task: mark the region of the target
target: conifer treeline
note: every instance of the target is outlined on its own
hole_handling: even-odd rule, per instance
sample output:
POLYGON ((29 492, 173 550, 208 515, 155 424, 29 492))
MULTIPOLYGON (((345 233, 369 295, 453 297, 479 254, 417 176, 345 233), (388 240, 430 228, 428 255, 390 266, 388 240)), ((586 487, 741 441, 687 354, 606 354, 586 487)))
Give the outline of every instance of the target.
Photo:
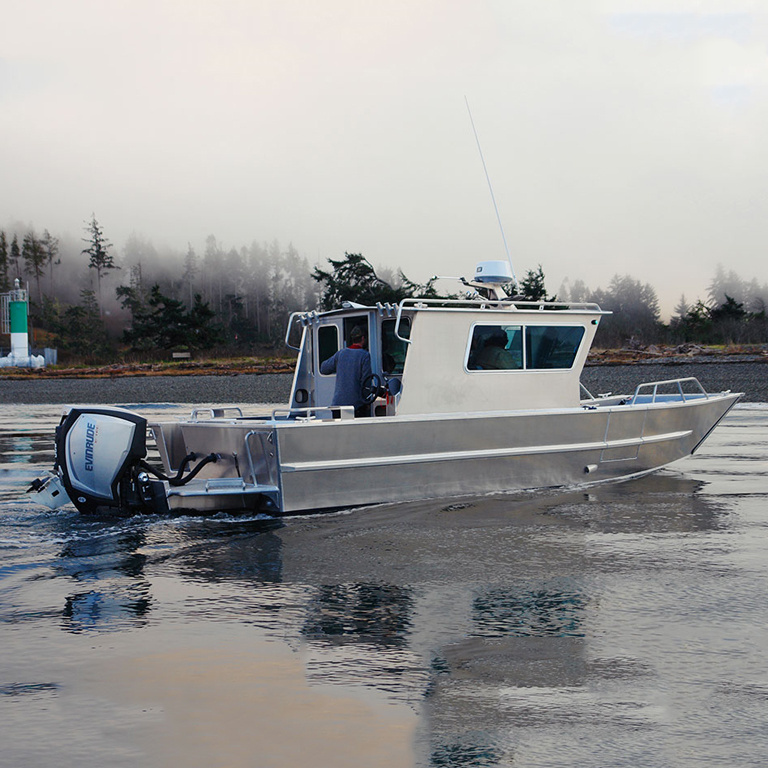
MULTIPOLYGON (((159 251, 148 241, 133 234, 119 252, 107 238, 94 215, 84 226, 84 236, 78 241, 59 239, 45 230, 40 237, 32 229, 22 233, 0 231, 0 294, 12 289, 15 278, 29 284, 34 347, 57 346, 65 359, 69 356, 86 361, 116 360, 130 350, 147 357, 175 348, 204 349, 225 354, 251 354, 268 349, 280 350, 289 313, 318 307, 331 286, 343 295, 345 276, 363 266, 370 271, 364 284, 389 282, 398 289, 432 289, 432 285, 416 286, 401 273, 376 275, 361 255, 346 254, 344 261, 331 261, 330 273, 308 263, 290 243, 285 249, 276 241, 229 248, 210 235, 200 252, 190 245, 185 252, 159 251)), ((615 275, 605 288, 590 289, 581 280, 563 282, 556 299, 567 302, 595 302, 614 313, 600 325, 596 346, 621 347, 629 343, 768 343, 768 286, 719 268, 709 285, 707 295, 690 304, 682 297, 669 324, 661 323, 656 289, 627 275, 615 275)), ((542 267, 528 272, 520 287, 529 299, 547 299, 542 267)))
POLYGON ((0 294, 12 288, 16 277, 29 284, 31 324, 39 338, 31 340, 36 347, 53 346, 87 360, 114 358, 127 347, 144 353, 178 347, 201 348, 244 354, 281 345, 290 312, 316 307, 321 287, 311 278, 312 268, 290 243, 285 249, 276 241, 234 248, 222 245, 213 235, 208 237, 201 253, 190 245, 184 253, 157 250, 150 242, 133 234, 118 254, 94 216, 87 222, 82 240, 63 242, 46 232, 41 236, 30 230, 22 236, 0 230, 0 294))
POLYGON ((563 284, 559 298, 565 301, 588 301, 598 303, 602 309, 612 311, 613 315, 600 325, 595 344, 604 348, 617 348, 632 342, 639 344, 667 343, 678 344, 689 342, 704 344, 754 344, 768 342, 768 320, 765 315, 768 304, 768 284, 759 284, 756 279, 744 280, 732 270, 726 270, 720 265, 708 286, 706 299, 698 299, 691 305, 682 295, 669 324, 660 322, 660 309, 655 289, 648 283, 644 284, 628 275, 615 275, 606 288, 590 289, 580 280, 563 284))

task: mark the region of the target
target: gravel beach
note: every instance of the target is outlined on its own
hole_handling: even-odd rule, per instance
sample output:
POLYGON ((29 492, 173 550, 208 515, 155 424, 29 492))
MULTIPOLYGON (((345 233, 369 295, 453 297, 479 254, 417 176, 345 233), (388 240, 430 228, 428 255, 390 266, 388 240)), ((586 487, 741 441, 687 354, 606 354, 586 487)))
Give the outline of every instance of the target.
MULTIPOLYGON (((18 380, 13 378, 0 379, 0 404, 106 404, 125 405, 155 402, 202 404, 220 403, 224 404, 287 403, 292 380, 292 374, 238 374, 234 375, 156 376, 131 376, 110 378, 54 379, 50 378, 18 380)), ((640 382, 696 376, 708 392, 728 390, 745 392, 742 402, 768 402, 768 364, 753 362, 605 365, 586 367, 581 380, 594 395, 602 393, 631 394, 640 382)))
POLYGON ((705 363, 655 363, 628 365, 607 365, 589 366, 584 369, 581 380, 593 395, 610 392, 617 394, 632 394, 639 383, 689 377, 696 377, 707 392, 718 392, 726 390, 745 393, 741 402, 768 402, 768 364, 760 362, 709 362, 705 363))
POLYGON ((286 404, 290 393, 292 374, 240 374, 223 376, 208 375, 164 376, 129 376, 109 378, 99 378, 19 380, 9 379, 0 380, 0 404, 103 404, 124 405, 145 403, 236 404, 269 403, 286 404))

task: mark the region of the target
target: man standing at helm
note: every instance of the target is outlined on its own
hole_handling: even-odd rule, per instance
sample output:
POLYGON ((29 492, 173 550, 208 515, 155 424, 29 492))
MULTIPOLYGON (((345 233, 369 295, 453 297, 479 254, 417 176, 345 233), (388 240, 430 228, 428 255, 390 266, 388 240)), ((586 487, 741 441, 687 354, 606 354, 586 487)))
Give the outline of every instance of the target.
POLYGON ((332 356, 320 364, 320 372, 324 375, 336 374, 336 380, 332 406, 351 405, 355 407, 355 417, 362 417, 370 415, 369 406, 363 399, 362 392, 362 384, 372 372, 370 355, 366 348, 367 339, 364 330, 359 326, 355 326, 350 333, 350 347, 340 349, 332 356))

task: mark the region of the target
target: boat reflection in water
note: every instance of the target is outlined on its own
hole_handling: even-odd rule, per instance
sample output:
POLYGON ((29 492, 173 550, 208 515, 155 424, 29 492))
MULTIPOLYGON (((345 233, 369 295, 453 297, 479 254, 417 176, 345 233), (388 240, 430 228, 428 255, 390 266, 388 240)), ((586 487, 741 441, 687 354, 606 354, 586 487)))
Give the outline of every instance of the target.
POLYGON ((67 596, 62 614, 62 628, 68 632, 115 631, 146 626, 151 605, 151 584, 143 575, 147 556, 140 551, 146 539, 145 533, 140 529, 106 535, 99 535, 69 541, 62 549, 54 566, 58 576, 72 580, 79 588, 67 596))
POLYGON ((701 493, 703 483, 670 473, 583 492, 483 497, 443 506, 428 502, 385 506, 353 513, 289 519, 134 519, 113 522, 114 530, 68 542, 60 551, 56 571, 79 585, 66 596, 62 627, 70 632, 112 632, 150 625, 192 627, 214 621, 251 625, 267 637, 300 650, 309 685, 373 690, 393 703, 407 706, 418 718, 418 749, 429 766, 509 765, 530 729, 573 728, 644 729, 658 726, 657 717, 645 701, 632 699, 625 682, 653 678, 652 667, 617 648, 601 647, 600 606, 617 575, 680 566, 631 543, 633 539, 711 534, 728 520, 716 498, 701 493), (193 587, 194 598, 163 602, 152 594, 152 583, 169 582, 193 587), (618 682, 623 701, 615 702, 600 689, 612 690, 618 682))

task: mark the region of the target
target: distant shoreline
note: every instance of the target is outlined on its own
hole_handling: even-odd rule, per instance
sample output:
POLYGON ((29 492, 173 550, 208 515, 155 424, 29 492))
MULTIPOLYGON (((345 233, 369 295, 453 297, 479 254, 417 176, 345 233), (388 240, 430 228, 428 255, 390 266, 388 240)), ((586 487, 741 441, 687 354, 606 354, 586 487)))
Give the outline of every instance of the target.
MULTIPOLYGON (((51 376, 31 378, 0 377, 0 404, 104 404, 125 405, 161 402, 199 404, 287 404, 293 377, 291 373, 230 373, 226 375, 199 374, 174 376, 169 375, 63 378, 51 376)), ((708 392, 727 390, 745 392, 743 402, 768 402, 768 369, 764 362, 749 361, 667 362, 655 361, 651 363, 589 365, 583 372, 581 381, 593 395, 611 392, 618 394, 631 394, 639 383, 692 376, 697 378, 708 392)))
MULTIPOLYGON (((112 379, 130 377, 152 378, 163 377, 236 376, 248 375, 293 374, 296 359, 290 356, 280 357, 253 357, 218 359, 197 359, 136 363, 116 363, 98 366, 54 367, 34 369, 20 368, 0 368, 0 387, 3 381, 62 379, 112 379)), ((768 364, 768 345, 701 346, 688 343, 677 346, 651 345, 614 349, 591 349, 586 362, 586 368, 599 367, 660 365, 664 366, 713 365, 739 363, 768 364)))

